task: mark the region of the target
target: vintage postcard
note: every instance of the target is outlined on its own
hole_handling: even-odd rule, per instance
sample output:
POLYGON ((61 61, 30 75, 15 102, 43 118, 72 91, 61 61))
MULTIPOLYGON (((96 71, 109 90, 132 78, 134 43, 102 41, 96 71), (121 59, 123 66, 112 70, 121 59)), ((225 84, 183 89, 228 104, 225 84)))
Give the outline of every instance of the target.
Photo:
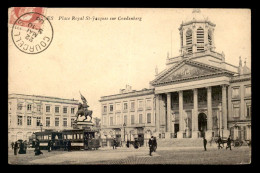
POLYGON ((174 164, 234 165, 251 163, 251 9, 245 9, 139 8, 58 8, 36 7, 13 7, 8 9, 8 152, 8 164, 15 165, 98 165, 174 164))

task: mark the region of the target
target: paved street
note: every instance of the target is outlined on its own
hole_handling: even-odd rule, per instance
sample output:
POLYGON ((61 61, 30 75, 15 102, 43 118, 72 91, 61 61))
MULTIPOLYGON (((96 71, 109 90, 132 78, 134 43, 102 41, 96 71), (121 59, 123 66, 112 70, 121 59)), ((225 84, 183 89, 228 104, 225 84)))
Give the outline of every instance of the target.
POLYGON ((176 148, 160 148, 152 155, 154 156, 149 156, 147 147, 137 149, 131 148, 119 148, 115 150, 108 148, 100 148, 99 150, 89 151, 74 151, 70 152, 64 151, 53 151, 49 153, 45 150, 42 151, 43 155, 38 156, 34 156, 33 149, 29 149, 26 154, 14 156, 13 151, 9 149, 9 164, 24 164, 28 165, 51 164, 80 164, 78 165, 87 164, 245 164, 250 163, 251 157, 251 152, 249 147, 242 147, 234 148, 230 151, 231 150, 221 149, 219 150, 215 147, 209 147, 207 152, 202 149, 204 148, 191 148, 187 147, 183 148, 180 147, 176 148))

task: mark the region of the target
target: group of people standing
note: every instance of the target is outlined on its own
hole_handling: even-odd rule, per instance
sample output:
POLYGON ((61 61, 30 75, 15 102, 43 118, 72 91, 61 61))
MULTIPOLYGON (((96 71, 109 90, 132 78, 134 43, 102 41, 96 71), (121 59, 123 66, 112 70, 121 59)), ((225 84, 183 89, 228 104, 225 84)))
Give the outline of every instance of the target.
POLYGON ((12 141, 11 146, 14 151, 14 155, 17 155, 17 153, 22 154, 26 154, 27 146, 27 141, 25 140, 26 141, 19 140, 15 142, 13 142, 12 141))

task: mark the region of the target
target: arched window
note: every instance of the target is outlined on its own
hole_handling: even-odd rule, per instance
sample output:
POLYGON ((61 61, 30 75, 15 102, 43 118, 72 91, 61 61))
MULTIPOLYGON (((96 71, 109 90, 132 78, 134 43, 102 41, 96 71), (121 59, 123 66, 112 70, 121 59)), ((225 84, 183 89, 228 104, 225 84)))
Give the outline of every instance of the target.
MULTIPOLYGON (((189 29, 186 33, 186 46, 192 45, 192 31, 189 29)), ((188 53, 192 53, 192 46, 188 47, 187 46, 187 51, 188 53)))
MULTIPOLYGON (((200 27, 197 29, 197 43, 200 44, 204 44, 204 29, 200 27)), ((197 51, 203 51, 204 50, 204 46, 199 45, 198 47, 197 45, 197 51)))
POLYGON ((210 29, 208 32, 208 41, 209 45, 212 45, 212 31, 210 29))

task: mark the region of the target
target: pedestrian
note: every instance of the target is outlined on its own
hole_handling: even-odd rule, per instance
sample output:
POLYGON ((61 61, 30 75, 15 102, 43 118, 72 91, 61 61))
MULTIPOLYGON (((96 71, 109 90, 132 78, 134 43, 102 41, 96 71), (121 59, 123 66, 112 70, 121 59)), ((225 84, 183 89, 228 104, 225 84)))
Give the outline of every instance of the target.
POLYGON ((38 155, 43 154, 40 150, 40 143, 39 139, 36 139, 35 148, 34 153, 35 151, 35 155, 38 155))
POLYGON ((25 152, 26 154, 24 145, 23 141, 20 141, 20 143, 19 152, 17 153, 21 154, 25 154, 25 152))
POLYGON ((154 140, 152 135, 151 138, 150 138, 148 143, 149 145, 149 155, 152 156, 152 152, 154 151, 154 140))
POLYGON ((67 147, 68 143, 67 140, 64 140, 64 151, 68 150, 67 149, 67 147))
POLYGON ((115 138, 113 140, 113 149, 116 149, 117 142, 115 138))
POLYGON ((52 141, 50 139, 48 142, 48 151, 49 153, 52 149, 52 141))
POLYGON ((11 142, 12 151, 14 148, 14 142, 11 142))
POLYGON ((220 145, 222 142, 221 137, 219 136, 217 141, 218 145, 218 149, 220 149, 221 148, 222 150, 222 146, 220 145))
POLYGON ((207 141, 205 137, 203 137, 203 140, 204 150, 207 151, 206 147, 207 143, 207 141))
POLYGON ((139 143, 137 139, 135 139, 134 144, 134 148, 137 149, 139 148, 139 143))
POLYGON ((14 144, 14 155, 17 155, 18 148, 19 148, 17 140, 14 144))
POLYGON ((67 146, 68 149, 68 152, 71 151, 71 142, 70 139, 67 143, 68 148, 67 146))
POLYGON ((227 140, 227 144, 226 149, 227 151, 227 148, 230 148, 231 151, 231 136, 229 136, 227 140))
POLYGON ((128 139, 127 141, 127 145, 126 143, 127 148, 129 148, 130 143, 128 139))
POLYGON ((156 137, 153 137, 154 141, 153 139, 154 147, 154 152, 156 152, 157 146, 157 142, 156 137))
POLYGON ((24 151, 26 155, 27 145, 27 140, 25 140, 24 143, 24 151))

